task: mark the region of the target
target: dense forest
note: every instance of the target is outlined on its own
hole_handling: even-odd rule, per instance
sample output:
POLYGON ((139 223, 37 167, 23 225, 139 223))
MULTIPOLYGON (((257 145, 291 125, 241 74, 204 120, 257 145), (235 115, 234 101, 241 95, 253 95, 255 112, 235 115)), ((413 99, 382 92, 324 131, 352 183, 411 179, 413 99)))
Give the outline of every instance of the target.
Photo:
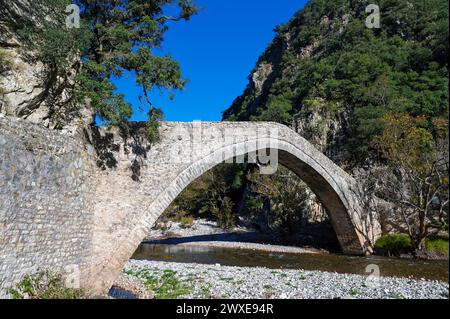
POLYGON ((394 0, 380 1, 381 27, 370 29, 365 26, 367 1, 333 1, 312 1, 288 23, 276 28, 277 34, 273 42, 261 57, 253 74, 261 75, 260 69, 265 65, 270 65, 271 70, 260 90, 251 85, 247 89, 224 114, 225 120, 257 120, 274 121, 291 125, 295 117, 306 118, 305 114, 319 110, 326 116, 338 116, 344 112, 348 113, 348 124, 345 141, 342 147, 346 160, 353 164, 361 163, 371 158, 377 158, 378 154, 371 144, 373 137, 383 132, 383 115, 407 113, 414 117, 423 116, 425 121, 421 125, 430 132, 434 132, 433 119, 448 115, 448 1, 408 1, 394 0))

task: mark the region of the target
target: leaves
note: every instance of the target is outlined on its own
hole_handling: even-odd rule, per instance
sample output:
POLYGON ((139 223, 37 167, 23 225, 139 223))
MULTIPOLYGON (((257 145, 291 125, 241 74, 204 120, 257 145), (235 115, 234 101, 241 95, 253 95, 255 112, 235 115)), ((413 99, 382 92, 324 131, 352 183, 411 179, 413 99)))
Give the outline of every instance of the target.
POLYGON ((13 299, 83 299, 87 297, 87 294, 81 289, 67 288, 64 282, 62 275, 57 273, 53 273, 48 271, 41 271, 33 275, 25 275, 22 279, 14 288, 10 289, 10 293, 13 299))
POLYGON ((390 113, 382 117, 381 122, 384 128, 382 134, 375 137, 372 143, 375 149, 379 151, 391 170, 395 174, 385 174, 377 178, 382 187, 378 194, 394 204, 393 212, 389 217, 394 225, 399 228, 403 228, 413 240, 414 248, 424 249, 424 239, 431 234, 436 234, 448 225, 449 182, 448 173, 449 166, 448 149, 448 119, 443 117, 431 119, 431 127, 425 116, 413 117, 407 113, 397 114, 390 113))
MULTIPOLYGON (((133 113, 132 107, 125 100, 123 95, 116 93, 117 89, 111 80, 120 76, 127 72, 135 75, 137 85, 141 87, 144 97, 141 108, 148 109, 151 114, 154 108, 148 95, 156 89, 166 89, 170 91, 183 88, 185 84, 178 64, 170 56, 160 57, 153 54, 152 49, 160 47, 165 33, 168 29, 167 21, 187 20, 198 11, 196 7, 190 0, 160 0, 156 1, 134 0, 111 0, 103 1, 81 0, 73 1, 81 10, 81 29, 65 27, 66 6, 72 2, 65 0, 41 0, 33 2, 32 9, 46 14, 35 14, 38 21, 35 25, 28 25, 18 32, 28 45, 27 49, 37 53, 37 59, 47 65, 51 72, 59 75, 67 71, 69 64, 75 59, 81 59, 83 66, 76 76, 77 83, 75 92, 76 102, 83 103, 87 99, 98 117, 105 123, 118 126, 127 131, 128 122, 133 113), (177 14, 169 16, 165 15, 168 5, 175 3, 178 10, 177 14)), ((155 127, 160 119, 150 114, 148 129, 150 139, 155 141, 155 127)))
POLYGON ((421 116, 415 118, 406 113, 396 114, 389 113, 385 115, 381 120, 383 127, 383 133, 373 139, 373 146, 380 151, 384 157, 395 164, 417 172, 422 172, 427 170, 427 157, 432 156, 434 149, 434 140, 432 134, 422 126, 427 123, 425 117, 421 116))
POLYGON ((408 113, 414 116, 425 115, 428 119, 448 115, 448 45, 448 0, 434 0, 429 4, 421 0, 382 0, 378 3, 382 16, 380 29, 369 29, 364 26, 366 3, 354 1, 316 1, 310 1, 287 25, 277 28, 278 34, 273 42, 259 60, 259 65, 270 63, 275 71, 264 85, 266 89, 259 94, 250 87, 224 114, 224 119, 245 120, 271 120, 290 125, 293 117, 308 111, 310 101, 322 100, 331 105, 343 105, 339 111, 349 115, 349 124, 344 128, 346 136, 344 148, 347 162, 352 165, 358 165, 376 157, 377 153, 371 145, 371 140, 382 132, 379 120, 386 113, 408 113), (321 23, 325 15, 328 19, 328 23, 321 23))

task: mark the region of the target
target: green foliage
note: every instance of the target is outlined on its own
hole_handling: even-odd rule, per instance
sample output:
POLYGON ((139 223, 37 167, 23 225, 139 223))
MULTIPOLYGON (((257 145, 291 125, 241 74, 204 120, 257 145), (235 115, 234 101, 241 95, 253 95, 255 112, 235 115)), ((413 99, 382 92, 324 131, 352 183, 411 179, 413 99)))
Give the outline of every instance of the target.
POLYGON ((280 167, 276 173, 272 175, 260 175, 258 170, 250 171, 247 175, 250 190, 255 194, 250 196, 247 199, 248 208, 251 214, 256 215, 261 214, 265 202, 270 204, 269 220, 268 221, 269 227, 282 233, 288 235, 292 235, 298 231, 301 220, 307 213, 306 207, 308 197, 306 185, 296 176, 284 167, 280 167))
POLYGON ((264 203, 262 199, 256 196, 248 196, 247 199, 247 206, 250 211, 261 211, 263 208, 264 203))
POLYGON ((146 124, 146 132, 147 138, 150 143, 153 143, 158 141, 160 137, 159 132, 159 121, 163 119, 163 114, 161 110, 153 107, 151 107, 149 113, 149 118, 146 124))
POLYGON ((82 299, 86 297, 84 291, 81 289, 66 288, 61 275, 46 271, 44 272, 40 272, 32 276, 28 275, 24 277, 17 285, 16 287, 10 290, 11 297, 14 299, 82 299))
POLYGON ((412 249, 413 245, 411 238, 406 234, 391 234, 387 235, 382 235, 376 242, 374 246, 376 250, 386 251, 390 253, 393 253, 409 251, 412 249))
POLYGON ((6 52, 2 50, 0 50, 0 76, 2 75, 12 67, 12 63, 11 62, 8 58, 8 56, 6 52))
POLYGON ((413 241, 414 248, 421 250, 425 248, 425 241, 426 237, 442 230, 448 223, 449 181, 448 172, 449 162, 448 153, 449 145, 448 118, 437 118, 431 119, 431 126, 425 116, 413 117, 407 113, 393 114, 389 113, 382 117, 383 133, 375 137, 372 144, 374 148, 378 150, 388 166, 395 174, 385 174, 378 178, 379 188, 378 192, 387 200, 394 204, 394 214, 389 215, 390 223, 400 228, 404 225, 402 232, 407 232, 413 241))
POLYGON ((434 139, 432 134, 422 126, 427 122, 424 117, 413 118, 406 112, 401 114, 386 114, 380 121, 383 126, 383 133, 377 136, 373 140, 373 144, 376 149, 380 151, 385 158, 392 163, 405 169, 409 169, 418 173, 427 173, 427 159, 434 149, 434 139))
POLYGON ((182 216, 179 220, 182 225, 183 228, 188 228, 193 225, 194 219, 194 218, 190 216, 182 216))
POLYGON ((200 177, 189 185, 177 198, 168 210, 173 211, 179 216, 185 216, 185 215, 209 217, 217 220, 219 224, 225 228, 233 227, 234 221, 234 209, 233 202, 241 196, 241 190, 245 185, 243 184, 244 178, 243 168, 239 165, 225 164, 217 166, 200 177))
POLYGON ((121 94, 114 93, 116 89, 115 85, 111 83, 109 77, 105 77, 107 70, 107 66, 88 60, 84 62, 82 71, 77 76, 77 80, 80 84, 75 94, 78 102, 81 103, 85 99, 89 100, 97 116, 103 119, 104 123, 120 127, 127 133, 128 128, 127 123, 133 112, 131 105, 130 105, 124 101, 124 96, 121 94))
POLYGON ((444 254, 448 256, 449 254, 449 240, 448 236, 444 237, 435 236, 431 236, 426 239, 426 241, 425 246, 427 251, 430 252, 436 253, 440 253, 444 254))
POLYGON ((277 37, 258 61, 274 64, 274 73, 261 94, 248 90, 224 114, 224 119, 243 120, 270 120, 290 125, 291 117, 301 112, 311 112, 311 101, 323 101, 327 106, 325 111, 331 115, 344 111, 351 116, 344 147, 346 159, 351 164, 357 164, 378 156, 371 145, 372 138, 384 130, 379 120, 384 114, 406 112, 414 116, 424 115, 428 120, 448 114, 448 20, 448 0, 434 0, 427 2, 420 0, 381 0, 377 2, 380 7, 382 25, 380 29, 369 29, 365 27, 365 2, 339 0, 335 1, 312 0, 286 25, 277 27, 277 37), (299 55, 306 47, 311 50, 310 55, 299 55), (286 38, 290 38, 288 46, 281 44, 286 38), (325 15, 330 21, 319 23, 325 15), (350 14, 346 25, 343 17, 350 14))
POLYGON ((198 11, 190 0, 165 0, 154 2, 139 0, 115 0, 101 1, 79 0, 72 3, 81 7, 81 28, 67 28, 65 24, 65 7, 72 2, 67 0, 39 0, 34 2, 31 10, 39 21, 34 25, 27 25, 18 32, 27 44, 26 50, 37 54, 37 58, 45 64, 52 75, 60 75, 66 72, 70 63, 77 57, 81 60, 82 66, 78 71, 74 95, 76 103, 82 103, 87 99, 98 117, 105 123, 121 127, 125 134, 129 129, 128 122, 133 113, 131 106, 126 102, 123 95, 116 92, 116 88, 112 81, 126 74, 134 77, 137 85, 141 87, 141 108, 149 110, 147 133, 149 140, 153 142, 158 139, 157 126, 162 117, 161 110, 154 114, 157 109, 151 102, 149 94, 156 89, 166 89, 171 92, 184 86, 179 65, 169 56, 157 56, 152 53, 152 49, 160 46, 169 21, 187 20, 198 11), (166 15, 165 10, 175 2, 179 12, 173 16, 166 15))
POLYGON ((279 96, 271 95, 268 100, 266 109, 262 109, 259 114, 255 117, 251 117, 251 120, 268 121, 278 122, 284 124, 288 124, 292 121, 292 117, 291 113, 292 109, 292 102, 285 96, 279 96))
POLYGON ((212 284, 208 283, 207 284, 203 284, 200 286, 201 298, 202 299, 212 299, 212 284))
MULTIPOLYGON (((407 252, 413 250, 413 242, 410 237, 406 234, 392 234, 388 235, 384 235, 377 240, 375 244, 375 249, 379 251, 383 251, 387 252, 391 254, 395 254, 401 252, 407 252)), ((427 237, 425 243, 426 251, 433 253, 440 253, 448 255, 449 251, 449 240, 447 235, 446 237, 440 236, 431 236, 427 237)))
POLYGON ((66 69, 73 63, 73 57, 79 54, 89 43, 92 36, 87 28, 67 28, 65 23, 67 15, 65 11, 67 6, 71 4, 71 0, 38 0, 32 2, 32 7, 28 8, 28 14, 38 21, 27 25, 17 31, 18 35, 27 45, 22 52, 26 55, 31 54, 37 59, 49 67, 50 72, 54 72, 59 75, 64 74, 66 69))
POLYGON ((144 281, 147 286, 155 295, 155 299, 176 299, 189 294, 192 289, 191 285, 184 281, 179 280, 177 276, 177 272, 168 269, 161 272, 144 269, 145 270, 131 271, 126 271, 125 273, 136 277, 144 281))
POLYGON ((220 204, 216 207, 213 207, 212 210, 213 215, 215 216, 217 220, 218 226, 225 229, 229 229, 233 227, 234 227, 234 221, 233 208, 234 204, 231 198, 225 196, 222 200, 221 198, 220 204))

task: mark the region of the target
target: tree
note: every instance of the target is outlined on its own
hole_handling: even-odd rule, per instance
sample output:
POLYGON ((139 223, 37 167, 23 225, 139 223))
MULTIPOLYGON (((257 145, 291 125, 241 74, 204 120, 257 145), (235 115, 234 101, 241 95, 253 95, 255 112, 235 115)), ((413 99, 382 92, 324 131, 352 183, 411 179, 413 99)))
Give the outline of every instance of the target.
POLYGON ((270 206, 270 217, 269 226, 282 232, 287 235, 295 234, 302 219, 308 216, 308 195, 306 185, 296 176, 291 172, 284 168, 280 168, 278 172, 273 175, 260 175, 258 170, 249 171, 247 177, 249 184, 249 189, 257 195, 249 198, 247 205, 249 208, 254 210, 254 213, 261 213, 264 201, 268 201, 270 206))
POLYGON ((228 164, 221 164, 208 171, 189 185, 177 198, 174 202, 167 210, 173 211, 177 214, 213 217, 221 228, 230 228, 234 226, 236 202, 240 199, 242 187, 243 171, 242 165, 228 164))
POLYGON ((436 118, 431 121, 431 131, 423 128, 430 124, 424 116, 414 117, 406 113, 396 114, 389 113, 382 118, 384 129, 382 134, 374 138, 373 145, 381 154, 386 161, 392 174, 384 174, 378 178, 382 188, 381 193, 386 199, 394 204, 393 214, 389 217, 397 229, 403 232, 407 232, 413 241, 414 248, 421 250, 425 249, 425 238, 438 232, 444 228, 448 227, 449 177, 448 172, 449 166, 448 147, 449 143, 448 120, 444 118, 436 118))
POLYGON ((125 100, 123 95, 116 92, 116 87, 111 81, 126 74, 131 74, 142 91, 140 98, 142 108, 148 110, 149 121, 148 134, 151 139, 155 138, 156 124, 161 118, 161 111, 151 103, 150 93, 156 89, 166 89, 170 91, 183 88, 185 82, 182 78, 179 65, 169 56, 157 56, 153 54, 152 49, 160 47, 169 22, 187 20, 198 11, 190 0, 159 0, 155 1, 139 0, 77 0, 72 2, 80 8, 81 20, 81 29, 71 28, 65 25, 66 10, 69 0, 38 0, 33 2, 30 12, 35 13, 38 22, 24 27, 21 31, 21 35, 33 52, 37 52, 38 59, 47 65, 50 74, 56 77, 67 72, 67 66, 75 57, 81 62, 73 89, 75 99, 74 103, 81 103, 87 98, 96 115, 109 124, 117 125, 127 132, 128 128, 127 123, 133 112, 132 108, 125 100), (166 14, 168 6, 176 2, 176 12, 173 16, 166 14))
MULTIPOLYGON (((289 23, 276 29, 277 35, 259 60, 250 79, 254 76, 262 65, 270 64, 272 71, 260 90, 252 83, 224 114, 224 120, 268 120, 288 124, 308 121, 308 101, 321 100, 326 105, 340 106, 328 114, 319 114, 323 117, 331 115, 340 123, 343 138, 329 140, 330 148, 337 149, 348 167, 357 167, 375 161, 377 153, 370 143, 374 136, 381 134, 379 119, 388 112, 398 113, 407 112, 414 116, 424 115, 430 118, 448 115, 448 11, 449 2, 445 0, 431 0, 427 2, 422 0, 381 0, 376 3, 380 6, 382 25, 380 29, 368 29, 365 24, 367 1, 336 0, 332 1, 311 0, 289 23)), ((303 130, 298 133, 307 135, 303 130)))

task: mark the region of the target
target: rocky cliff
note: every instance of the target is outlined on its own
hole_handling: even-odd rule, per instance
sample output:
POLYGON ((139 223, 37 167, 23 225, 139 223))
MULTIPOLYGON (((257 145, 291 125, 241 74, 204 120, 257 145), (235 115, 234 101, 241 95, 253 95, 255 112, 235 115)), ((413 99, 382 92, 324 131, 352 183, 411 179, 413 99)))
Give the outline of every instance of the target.
POLYGON ((72 91, 75 84, 75 76, 81 64, 77 57, 73 57, 67 69, 63 74, 57 74, 36 57, 34 52, 27 47, 20 35, 20 30, 38 23, 38 18, 46 14, 42 12, 29 12, 31 5, 29 0, 0 0, 0 114, 22 118, 34 123, 41 124, 52 129, 63 129, 73 132, 78 125, 92 123, 92 113, 87 106, 79 105, 75 108, 72 102, 73 96, 72 91))
POLYGON ((347 167, 366 165, 377 158, 370 146, 370 140, 381 131, 377 120, 387 112, 404 112, 431 117, 445 115, 448 111, 447 72, 448 47, 441 43, 448 43, 448 1, 438 0, 427 6, 423 1, 378 1, 382 21, 379 28, 368 28, 365 23, 370 13, 365 13, 370 1, 329 1, 311 0, 289 23, 276 27, 276 37, 259 59, 249 78, 249 83, 243 94, 224 112, 223 118, 227 120, 270 120, 289 125, 336 162, 347 167))
MULTIPOLYGON (((348 107, 344 106, 337 112, 330 112, 327 108, 327 101, 319 96, 310 101, 295 101, 290 97, 284 98, 294 85, 293 79, 297 74, 305 77, 309 76, 308 71, 297 68, 294 64, 299 61, 313 61, 321 54, 317 50, 322 40, 321 38, 312 38, 299 47, 295 42, 303 19, 304 11, 300 11, 292 21, 285 26, 278 29, 277 35, 268 48, 259 59, 255 68, 249 77, 249 83, 243 94, 234 101, 230 108, 225 111, 223 116, 224 120, 240 120, 257 119, 274 120, 289 125, 312 143, 319 149, 335 160, 339 159, 341 154, 340 150, 345 132, 348 125, 349 113, 348 107), (289 89, 284 92, 280 85, 283 81, 289 89), (285 61, 288 56, 293 62, 285 61)), ((328 16, 317 16, 317 25, 323 29, 330 23, 328 16)), ((341 32, 345 25, 344 17, 336 17, 336 23, 341 26, 337 32, 341 32)), ((293 88, 299 90, 303 88, 293 88)))

